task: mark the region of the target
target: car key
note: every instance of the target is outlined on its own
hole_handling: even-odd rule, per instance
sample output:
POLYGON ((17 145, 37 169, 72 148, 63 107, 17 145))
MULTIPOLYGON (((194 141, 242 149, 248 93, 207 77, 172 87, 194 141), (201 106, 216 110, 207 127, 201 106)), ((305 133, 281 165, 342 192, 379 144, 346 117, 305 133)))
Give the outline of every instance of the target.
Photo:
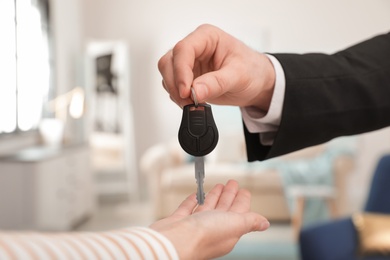
POLYGON ((184 151, 195 157, 195 177, 198 185, 197 196, 198 204, 202 205, 204 202, 204 191, 203 186, 205 174, 204 171, 204 156, 210 153, 216 146, 218 142, 218 130, 214 121, 210 105, 206 104, 198 104, 193 91, 193 97, 195 104, 186 105, 183 109, 183 114, 178 136, 179 142, 184 151))
POLYGON ((205 196, 204 187, 203 187, 205 175, 204 166, 204 157, 202 156, 196 156, 195 158, 194 156, 195 162, 195 176, 197 187, 197 192, 196 197, 199 205, 203 205, 204 204, 205 196))

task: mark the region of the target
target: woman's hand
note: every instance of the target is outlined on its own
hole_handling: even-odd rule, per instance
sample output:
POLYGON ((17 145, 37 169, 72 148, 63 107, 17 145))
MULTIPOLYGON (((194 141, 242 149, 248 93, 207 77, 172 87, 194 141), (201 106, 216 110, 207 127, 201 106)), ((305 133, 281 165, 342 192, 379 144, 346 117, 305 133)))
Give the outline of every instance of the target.
POLYGON ((222 256, 230 252, 243 234, 255 231, 264 231, 270 226, 269 222, 262 216, 256 213, 250 211, 251 194, 245 189, 239 189, 237 181, 230 180, 226 185, 218 184, 207 194, 204 205, 197 206, 195 194, 193 194, 183 201, 176 211, 171 216, 154 223, 150 227, 166 236, 174 245, 179 255, 180 259, 209 259, 222 256))

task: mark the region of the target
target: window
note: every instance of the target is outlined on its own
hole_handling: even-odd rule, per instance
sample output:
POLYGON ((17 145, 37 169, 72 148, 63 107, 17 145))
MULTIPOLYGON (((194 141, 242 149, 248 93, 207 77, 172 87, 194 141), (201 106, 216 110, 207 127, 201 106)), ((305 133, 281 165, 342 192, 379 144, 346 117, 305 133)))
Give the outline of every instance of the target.
POLYGON ((43 113, 43 104, 48 98, 50 86, 50 56, 49 45, 48 0, 0 0, 0 31, 2 36, 0 43, 0 133, 8 133, 28 131, 37 128, 43 113))

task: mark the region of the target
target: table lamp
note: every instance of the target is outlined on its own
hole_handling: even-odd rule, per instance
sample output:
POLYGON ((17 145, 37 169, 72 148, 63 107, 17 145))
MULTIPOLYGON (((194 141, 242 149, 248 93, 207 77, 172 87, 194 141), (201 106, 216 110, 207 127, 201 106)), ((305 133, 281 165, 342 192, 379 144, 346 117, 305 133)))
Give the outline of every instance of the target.
POLYGON ((40 123, 39 130, 42 140, 45 145, 57 147, 62 145, 63 141, 65 124, 66 124, 68 113, 72 118, 77 119, 82 117, 84 113, 84 105, 85 97, 84 90, 80 87, 76 87, 69 91, 64 94, 60 95, 53 99, 48 102, 48 110, 54 113, 54 117, 50 118, 43 118, 40 123))

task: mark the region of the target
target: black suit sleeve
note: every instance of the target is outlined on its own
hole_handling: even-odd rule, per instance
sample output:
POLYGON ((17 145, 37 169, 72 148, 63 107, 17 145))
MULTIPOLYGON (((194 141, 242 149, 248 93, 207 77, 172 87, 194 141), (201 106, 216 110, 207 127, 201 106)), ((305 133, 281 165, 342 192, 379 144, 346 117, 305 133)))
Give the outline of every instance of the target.
POLYGON ((304 148, 326 142, 338 136, 354 135, 379 129, 390 125, 390 33, 373 38, 331 55, 313 53, 309 54, 272 54, 278 59, 282 66, 286 77, 286 86, 281 123, 273 145, 268 147, 260 144, 258 134, 249 133, 244 125, 248 157, 249 161, 268 159, 304 148))

